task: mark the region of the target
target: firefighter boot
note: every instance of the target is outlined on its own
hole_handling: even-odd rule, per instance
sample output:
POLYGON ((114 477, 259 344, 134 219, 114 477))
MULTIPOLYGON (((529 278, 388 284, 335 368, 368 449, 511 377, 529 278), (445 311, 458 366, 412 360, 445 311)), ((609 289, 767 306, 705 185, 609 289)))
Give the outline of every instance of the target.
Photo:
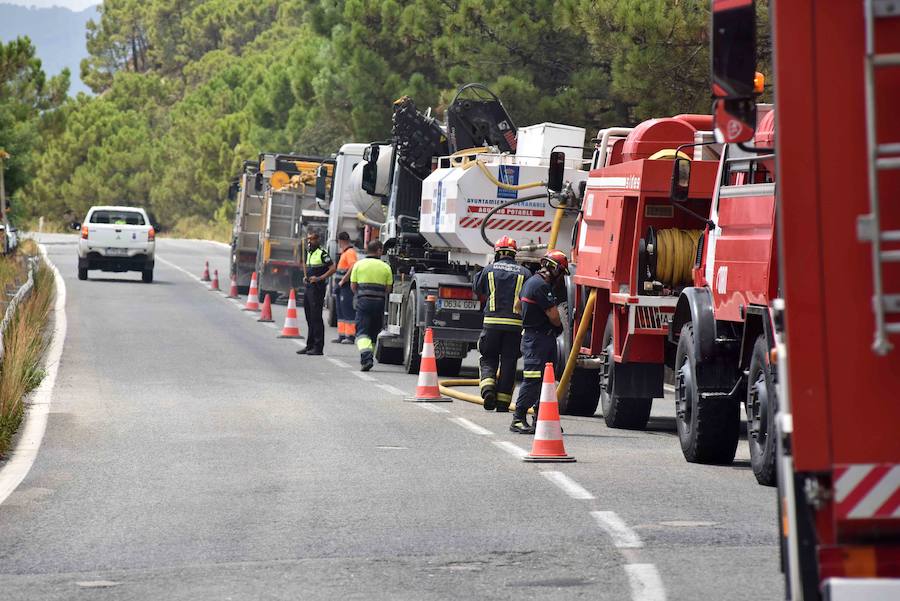
POLYGON ((374 360, 372 351, 364 351, 361 355, 361 371, 366 372, 372 369, 374 365, 374 360))
POLYGON ((489 387, 482 388, 481 394, 483 401, 483 408, 487 411, 491 411, 495 409, 497 401, 497 396, 494 389, 489 387))
POLYGON ((505 413, 509 412, 509 408, 512 398, 511 394, 502 393, 498 393, 497 395, 496 412, 501 413, 505 413))
POLYGON ((520 434, 534 434, 535 428, 528 424, 527 417, 520 417, 515 415, 509 429, 512 432, 520 434))

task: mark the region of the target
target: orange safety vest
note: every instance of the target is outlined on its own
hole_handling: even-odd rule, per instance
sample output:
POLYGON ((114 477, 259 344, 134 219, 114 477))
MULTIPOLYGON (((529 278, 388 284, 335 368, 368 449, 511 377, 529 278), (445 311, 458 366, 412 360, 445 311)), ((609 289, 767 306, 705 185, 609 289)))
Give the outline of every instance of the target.
POLYGON ((350 270, 358 260, 357 253, 353 247, 349 247, 341 253, 337 268, 338 272, 342 275, 350 270))

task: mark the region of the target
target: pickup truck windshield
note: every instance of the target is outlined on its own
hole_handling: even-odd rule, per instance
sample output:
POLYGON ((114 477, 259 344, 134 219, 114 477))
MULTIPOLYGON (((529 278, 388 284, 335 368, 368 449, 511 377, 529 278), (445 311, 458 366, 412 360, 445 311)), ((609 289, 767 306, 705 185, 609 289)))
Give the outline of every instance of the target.
POLYGON ((129 211, 122 211, 101 210, 93 212, 89 223, 102 224, 129 225, 145 225, 143 215, 137 212, 129 211))

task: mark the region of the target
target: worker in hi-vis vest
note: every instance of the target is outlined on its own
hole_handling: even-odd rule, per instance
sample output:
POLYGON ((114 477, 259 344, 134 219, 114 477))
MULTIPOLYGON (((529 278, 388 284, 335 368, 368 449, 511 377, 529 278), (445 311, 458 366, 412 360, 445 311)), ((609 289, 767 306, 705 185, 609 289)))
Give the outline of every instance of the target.
POLYGON ((355 295, 356 307, 356 344, 360 353, 361 371, 368 371, 374 366, 374 342, 382 328, 387 297, 392 290, 393 276, 390 266, 380 259, 383 252, 383 244, 375 239, 367 245, 367 258, 359 261, 353 266, 350 276, 351 287, 355 295))
POLYGON ((482 331, 478 341, 478 349, 480 353, 480 389, 484 409, 489 411, 508 412, 515 380, 522 336, 522 311, 519 296, 524 284, 532 275, 528 269, 516 262, 517 242, 508 236, 503 236, 494 245, 495 261, 477 274, 474 281, 474 290, 484 302, 484 314, 482 331))
POLYGON ((341 279, 337 282, 334 306, 336 310, 338 337, 332 340, 333 343, 351 344, 355 342, 356 328, 355 324, 356 314, 354 307, 353 293, 349 281, 350 273, 354 264, 358 261, 358 257, 347 232, 340 232, 337 239, 340 251, 340 255, 337 267, 337 276, 341 279))
POLYGON ((307 246, 304 303, 304 309, 307 325, 307 340, 305 348, 298 350, 297 354, 316 355, 323 355, 325 330, 323 315, 325 293, 328 279, 336 270, 335 264, 324 248, 320 247, 320 238, 318 232, 312 231, 307 236, 307 246))

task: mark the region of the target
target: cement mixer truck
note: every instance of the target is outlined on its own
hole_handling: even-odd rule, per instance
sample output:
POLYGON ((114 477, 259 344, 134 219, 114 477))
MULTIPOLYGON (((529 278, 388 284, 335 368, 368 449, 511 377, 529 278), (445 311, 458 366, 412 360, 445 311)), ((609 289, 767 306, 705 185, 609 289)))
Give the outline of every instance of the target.
POLYGON ((471 84, 462 88, 448 109, 446 126, 418 111, 411 100, 403 97, 394 104, 392 141, 370 145, 357 176, 362 190, 355 198, 363 218, 377 224, 395 275, 394 290, 389 299, 386 327, 377 340, 375 355, 380 362, 402 364, 408 373, 417 373, 425 327, 433 328, 438 371, 443 375, 457 375, 464 357, 476 345, 482 326, 482 302, 472 293, 472 277, 492 259, 492 241, 505 234, 517 240, 522 251, 519 259, 536 265, 556 227, 560 249, 570 250, 574 213, 567 213, 554 223, 556 212, 548 203, 544 180, 551 149, 563 147, 566 178, 577 183, 588 176, 580 170, 585 131, 581 128, 549 123, 517 129, 499 99, 482 86, 471 84))

